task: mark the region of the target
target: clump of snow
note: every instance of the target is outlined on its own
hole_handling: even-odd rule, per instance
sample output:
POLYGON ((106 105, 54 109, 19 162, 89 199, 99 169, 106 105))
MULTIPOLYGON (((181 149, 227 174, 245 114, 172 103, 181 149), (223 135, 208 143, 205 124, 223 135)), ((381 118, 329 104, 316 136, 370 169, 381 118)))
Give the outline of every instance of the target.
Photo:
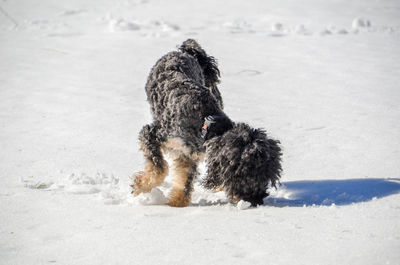
POLYGON ((273 23, 271 26, 271 31, 276 32, 282 32, 284 28, 282 23, 276 22, 277 23, 273 23))
POLYGON ((153 188, 150 193, 142 193, 135 198, 140 204, 145 205, 162 205, 166 204, 168 200, 162 191, 158 188, 153 188))
POLYGON ((335 32, 338 34, 343 34, 341 35, 348 34, 348 31, 346 29, 342 28, 343 29, 339 29, 335 32))
POLYGON ((325 29, 321 31, 320 34, 320 35, 324 36, 325 35, 332 35, 332 31, 328 29, 325 29))
POLYGON ((117 18, 119 19, 111 19, 109 22, 109 27, 110 31, 114 32, 115 31, 133 31, 140 30, 141 28, 139 24, 133 21, 129 21, 122 18, 117 18))
POLYGON ((283 29, 283 24, 281 23, 273 23, 271 26, 271 30, 274 31, 282 31, 283 29))
POLYGON ((84 173, 77 174, 73 173, 66 178, 61 178, 58 182, 48 181, 49 182, 30 179, 23 179, 24 186, 33 189, 45 189, 57 192, 66 192, 71 194, 84 195, 96 194, 100 193, 106 204, 114 204, 121 203, 126 197, 127 192, 122 189, 118 178, 114 177, 114 175, 97 172, 96 174, 92 175, 84 173))
POLYGON ((358 18, 354 18, 352 22, 352 28, 354 29, 367 28, 371 27, 371 23, 368 19, 357 17, 358 18))
POLYGON ((123 17, 119 17, 115 18, 110 14, 108 14, 100 20, 108 24, 107 25, 110 32, 121 32, 128 31, 139 32, 141 36, 147 36, 154 37, 175 35, 180 30, 180 26, 176 24, 161 20, 143 20, 131 19, 123 17))
POLYGON ((21 180, 26 188, 35 189, 46 189, 52 186, 55 183, 52 181, 48 181, 34 180, 32 176, 28 178, 30 179, 21 179, 21 180))
POLYGON ((334 34, 345 35, 349 33, 345 28, 337 27, 336 25, 332 25, 332 24, 328 26, 327 26, 324 31, 321 32, 321 35, 330 35, 334 34))
POLYGON ((294 28, 294 32, 296 32, 296 33, 301 35, 305 35, 309 34, 309 32, 303 24, 298 24, 300 25, 296 25, 294 28))
POLYGON ((68 179, 71 184, 76 185, 86 185, 84 184, 93 185, 105 185, 109 184, 110 185, 114 185, 118 184, 119 180, 118 178, 114 177, 114 175, 110 175, 103 173, 98 172, 93 176, 91 176, 85 173, 77 174, 74 173, 70 175, 68 179))
POLYGON ((285 36, 286 33, 289 33, 289 31, 285 29, 285 28, 283 24, 279 22, 275 22, 270 25, 270 33, 269 35, 274 37, 278 37, 285 36))
POLYGON ((240 200, 237 204, 237 208, 240 210, 246 210, 246 209, 250 208, 251 204, 250 202, 242 200, 240 200))
POLYGON ((247 21, 241 19, 237 19, 235 20, 223 23, 223 25, 222 26, 230 31, 230 33, 245 33, 245 32, 249 33, 253 32, 253 29, 251 24, 247 21))
POLYGON ((179 31, 180 29, 179 25, 178 25, 164 21, 163 21, 154 20, 149 23, 148 24, 150 28, 157 28, 162 29, 160 30, 166 32, 173 31, 179 31))

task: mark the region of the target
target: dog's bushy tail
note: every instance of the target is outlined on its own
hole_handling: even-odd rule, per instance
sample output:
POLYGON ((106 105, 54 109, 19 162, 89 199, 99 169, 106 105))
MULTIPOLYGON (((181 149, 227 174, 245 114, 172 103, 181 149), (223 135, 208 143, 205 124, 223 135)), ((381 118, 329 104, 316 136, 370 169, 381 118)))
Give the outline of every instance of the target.
POLYGON ((220 76, 220 72, 217 66, 217 62, 213 56, 208 56, 206 53, 196 41, 192 39, 188 39, 182 43, 179 49, 184 53, 186 53, 194 57, 202 68, 205 79, 205 85, 208 87, 213 87, 220 82, 219 78, 220 76))

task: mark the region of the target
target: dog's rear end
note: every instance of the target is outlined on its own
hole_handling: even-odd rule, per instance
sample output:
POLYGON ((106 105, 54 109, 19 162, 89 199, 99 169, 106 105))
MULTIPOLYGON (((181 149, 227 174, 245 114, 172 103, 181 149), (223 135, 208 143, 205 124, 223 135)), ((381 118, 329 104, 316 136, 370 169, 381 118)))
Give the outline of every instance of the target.
POLYGON ((268 138, 265 132, 261 129, 255 129, 244 123, 237 123, 229 130, 222 135, 213 138, 206 142, 207 175, 203 183, 206 188, 211 189, 222 188, 232 202, 237 202, 242 199, 251 202, 252 206, 263 204, 263 199, 268 195, 267 190, 270 185, 275 187, 279 181, 281 170, 281 149, 278 141, 268 138))

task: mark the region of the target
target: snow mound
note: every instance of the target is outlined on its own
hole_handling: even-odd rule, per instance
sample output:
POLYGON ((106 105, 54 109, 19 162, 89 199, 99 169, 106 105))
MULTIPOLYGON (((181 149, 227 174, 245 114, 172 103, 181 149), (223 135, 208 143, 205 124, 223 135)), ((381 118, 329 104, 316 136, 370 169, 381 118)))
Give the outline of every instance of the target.
POLYGON ((251 24, 244 20, 239 19, 235 19, 237 20, 226 22, 225 21, 222 25, 222 27, 228 30, 229 30, 230 33, 250 33, 254 32, 253 26, 251 24))
POLYGON ((358 18, 354 18, 352 22, 352 28, 354 29, 367 28, 371 27, 371 23, 368 19, 357 17, 358 18))
POLYGON ((157 188, 153 188, 150 193, 143 193, 139 195, 134 200, 143 205, 162 205, 166 204, 168 200, 167 199, 164 194, 161 190, 157 188))
POLYGON ((276 32, 282 32, 284 29, 284 27, 282 23, 276 22, 278 23, 273 23, 271 26, 271 31, 276 32))
MULTIPOLYGON (((70 193, 77 194, 90 194, 97 193, 117 187, 119 180, 112 175, 109 175, 102 173, 97 172, 94 176, 90 176, 84 173, 80 174, 71 174, 66 182, 63 186, 64 190, 70 193)), ((60 187, 60 185, 57 186, 60 187)))
POLYGON ((71 174, 66 182, 62 182, 59 184, 55 184, 54 187, 50 187, 50 189, 54 188, 55 190, 60 189, 68 193, 72 194, 81 195, 85 195, 96 194, 96 198, 100 200, 105 204, 110 205, 114 205, 126 203, 128 202, 127 199, 130 194, 129 186, 121 183, 118 177, 117 179, 113 174, 108 174, 97 172, 94 176, 90 176, 84 173, 80 174, 71 174))
POLYGON ((303 24, 299 24, 300 25, 296 25, 294 28, 294 32, 300 35, 306 35, 310 34, 309 32, 303 24))
POLYGON ((270 36, 277 37, 285 36, 286 33, 288 33, 288 31, 284 26, 283 24, 279 22, 275 22, 270 25, 270 36))
POLYGON ((179 31, 180 29, 180 27, 178 25, 174 24, 168 22, 155 20, 156 21, 153 21, 149 22, 147 27, 149 28, 158 29, 164 32, 175 31, 179 31))
POLYGON ((251 204, 252 203, 242 200, 240 200, 237 204, 237 208, 240 210, 245 210, 249 208, 250 208, 251 204))
POLYGON ((70 175, 66 178, 62 178, 57 182, 42 180, 37 180, 33 177, 21 180, 26 188, 45 190, 56 192, 62 192, 75 195, 93 195, 105 203, 103 204, 117 204, 128 203, 128 197, 130 194, 129 186, 121 183, 120 180, 113 175, 98 172, 92 176, 85 173, 76 174, 74 173, 70 175))
POLYGON ((348 31, 345 29, 339 29, 335 32, 338 34, 348 34, 348 31))
POLYGON ((268 19, 258 19, 253 20, 237 19, 223 22, 219 27, 212 27, 213 29, 222 30, 231 34, 251 34, 262 35, 266 34, 272 37, 281 37, 297 35, 309 36, 313 36, 314 33, 323 36, 327 36, 336 35, 343 36, 351 34, 356 34, 360 32, 373 34, 380 33, 388 33, 392 34, 398 32, 398 29, 388 26, 374 27, 369 19, 357 17, 351 21, 351 25, 348 27, 344 27, 338 23, 325 25, 321 23, 316 26, 315 25, 313 30, 312 27, 306 27, 303 23, 295 24, 283 23, 279 21, 272 21, 268 19))
POLYGON ((327 29, 325 29, 321 31, 320 34, 320 35, 324 36, 327 35, 331 35, 332 34, 331 30, 327 29))
POLYGON ((110 19, 109 24, 109 29, 111 32, 120 31, 133 31, 140 30, 141 28, 139 24, 137 22, 133 21, 128 21, 122 18, 118 18, 120 19, 110 19))
POLYGON ((142 20, 132 19, 121 17, 116 18, 109 14, 104 17, 100 19, 107 23, 109 32, 120 32, 129 31, 138 32, 142 36, 148 36, 152 37, 167 36, 172 35, 180 30, 180 26, 166 21, 160 20, 142 20))
POLYGON ((53 185, 55 183, 52 181, 45 181, 39 180, 41 181, 35 180, 33 176, 31 176, 27 179, 22 178, 21 181, 24 185, 24 187, 31 189, 47 189, 53 185))

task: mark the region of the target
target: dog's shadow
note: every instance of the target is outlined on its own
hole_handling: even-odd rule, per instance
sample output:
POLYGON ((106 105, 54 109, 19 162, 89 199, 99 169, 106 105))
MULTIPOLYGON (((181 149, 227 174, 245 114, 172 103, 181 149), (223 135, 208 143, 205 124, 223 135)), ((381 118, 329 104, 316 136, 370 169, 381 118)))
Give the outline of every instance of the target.
POLYGON ((327 180, 315 181, 310 180, 304 181, 299 181, 285 182, 276 192, 271 192, 270 196, 264 199, 264 206, 287 207, 298 207, 316 205, 316 206, 327 205, 348 205, 356 203, 365 202, 395 194, 400 193, 400 179, 391 178, 387 179, 371 178, 366 178, 362 179, 327 180))

